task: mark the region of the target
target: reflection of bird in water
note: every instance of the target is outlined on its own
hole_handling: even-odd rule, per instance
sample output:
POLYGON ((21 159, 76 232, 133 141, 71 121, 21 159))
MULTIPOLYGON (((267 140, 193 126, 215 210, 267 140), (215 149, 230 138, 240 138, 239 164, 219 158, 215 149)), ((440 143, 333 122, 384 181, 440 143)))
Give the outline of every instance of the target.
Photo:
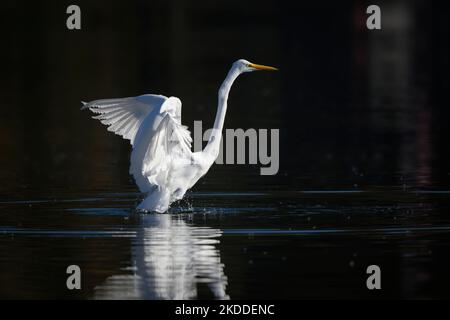
POLYGON ((207 227, 194 227, 187 224, 183 219, 168 215, 142 215, 143 225, 138 231, 132 247, 133 275, 115 275, 107 279, 105 283, 95 289, 95 297, 102 299, 141 298, 148 299, 193 299, 198 297, 198 285, 207 285, 215 299, 228 299, 226 292, 227 278, 224 274, 224 266, 220 260, 220 253, 216 246, 219 242, 220 230, 207 227))
POLYGON ((147 193, 147 197, 139 204, 138 209, 150 211, 165 212, 171 203, 182 198, 187 190, 191 188, 209 169, 219 154, 220 142, 227 106, 229 92, 234 81, 241 73, 259 70, 277 70, 276 68, 254 64, 242 59, 234 63, 219 90, 218 99, 218 108, 213 128, 207 145, 204 150, 192 153, 191 148, 192 138, 187 128, 181 124, 181 102, 178 98, 147 94, 135 97, 97 100, 84 104, 83 109, 88 108, 99 115, 93 117, 108 126, 108 130, 130 140, 133 147, 131 158, 130 172, 133 176, 141 192, 147 193))

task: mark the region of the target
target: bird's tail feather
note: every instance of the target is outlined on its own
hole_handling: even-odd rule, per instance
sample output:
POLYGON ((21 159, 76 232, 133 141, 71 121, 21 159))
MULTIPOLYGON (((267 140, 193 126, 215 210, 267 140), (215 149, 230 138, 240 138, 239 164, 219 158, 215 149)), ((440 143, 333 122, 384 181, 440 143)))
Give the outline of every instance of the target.
POLYGON ((156 188, 151 192, 150 192, 144 200, 138 205, 137 209, 140 210, 150 212, 164 213, 168 210, 170 203, 170 195, 169 191, 161 188, 156 188))

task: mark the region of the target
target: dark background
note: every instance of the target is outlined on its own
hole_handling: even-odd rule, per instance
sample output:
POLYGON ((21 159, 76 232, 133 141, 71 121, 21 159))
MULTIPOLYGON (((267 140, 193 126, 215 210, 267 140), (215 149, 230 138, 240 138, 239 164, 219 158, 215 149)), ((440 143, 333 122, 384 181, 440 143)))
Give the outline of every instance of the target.
MULTIPOLYGON (((243 75, 232 89, 226 123, 228 128, 281 128, 282 138, 281 173, 287 174, 286 183, 295 188, 326 184, 401 184, 400 177, 407 179, 413 186, 448 185, 449 159, 446 94, 449 88, 449 31, 445 21, 448 8, 438 1, 391 1, 378 3, 382 8, 382 31, 368 31, 365 26, 367 1, 316 2, 259 1, 242 3, 238 1, 198 2, 176 1, 78 1, 82 11, 82 30, 70 31, 65 28, 67 1, 43 1, 25 2, 7 1, 2 4, 1 94, 2 98, 1 119, 1 175, 5 192, 18 184, 36 184, 37 188, 67 185, 84 188, 86 175, 78 172, 94 172, 106 163, 127 162, 129 150, 126 145, 78 109, 80 100, 138 95, 144 93, 158 93, 180 97, 183 103, 183 122, 192 128, 193 120, 204 120, 204 128, 212 123, 215 114, 217 89, 233 61, 239 58, 281 67, 279 74, 243 75), (113 158, 105 158, 105 147, 119 148, 113 158), (308 178, 299 182, 299 175, 308 178)), ((106 183, 114 183, 127 178, 127 172, 117 170, 106 183)))
MULTIPOLYGON (((405 221, 406 225, 447 226, 450 200, 445 192, 450 186, 450 139, 448 95, 450 88, 449 8, 440 1, 376 1, 382 11, 382 30, 367 31, 365 10, 371 1, 190 1, 167 1, 1 1, 0 22, 1 49, 0 54, 0 198, 3 202, 84 197, 107 191, 138 191, 128 173, 130 145, 79 110, 81 101, 155 93, 178 96, 183 102, 183 123, 191 127, 194 120, 203 120, 204 128, 212 125, 216 110, 217 90, 233 61, 242 58, 255 62, 280 67, 279 73, 245 74, 238 79, 231 91, 225 128, 279 128, 281 135, 280 172, 275 176, 259 176, 259 166, 215 166, 193 191, 271 191, 286 192, 281 200, 275 196, 267 200, 267 205, 278 204, 280 214, 292 212, 281 203, 316 202, 288 192, 315 190, 372 190, 375 194, 363 199, 327 199, 348 206, 361 205, 365 214, 377 206, 380 198, 395 211, 403 203, 413 203, 427 212, 405 221), (66 7, 71 4, 80 5, 82 14, 82 30, 69 31, 66 27, 66 7), (403 192, 436 191, 444 194, 417 198, 403 192)), ((420 237, 436 254, 426 260, 430 266, 424 274, 399 260, 404 243, 362 241, 357 245, 369 250, 364 259, 370 261, 380 254, 389 267, 387 297, 448 297, 448 234, 420 237), (409 275, 425 279, 426 287, 416 291, 407 285, 409 275)), ((297 262, 307 270, 292 267, 285 279, 303 270, 307 276, 317 276, 320 286, 313 291, 299 293, 288 288, 278 297, 361 297, 361 291, 333 286, 336 274, 324 279, 314 260, 297 262)), ((22 297, 27 287, 25 273, 11 277, 13 266, 7 263, 10 254, 33 255, 36 262, 43 255, 51 257, 55 252, 30 252, 24 243, 4 242, 11 251, 3 253, 2 297, 22 297), (5 290, 16 286, 16 291, 5 290)), ((45 220, 45 212, 4 207, 0 214, 3 226, 40 226, 83 225, 83 218, 45 220)), ((342 240, 340 249, 332 254, 313 250, 301 253, 304 243, 282 243, 278 249, 323 259, 323 254, 348 265, 347 248, 355 243, 355 237, 342 240)), ((248 293, 247 297, 267 297, 256 284, 240 287, 230 280, 231 291, 248 293)), ((28 297, 54 297, 60 288, 56 286, 28 297)), ((386 214, 374 219, 373 226, 385 225, 386 214)), ((239 264, 238 252, 224 264, 239 264)), ((334 217, 323 224, 330 227, 341 218, 334 217)), ((359 223, 370 226, 371 220, 364 216, 359 223)), ((229 243, 221 249, 226 253, 235 248, 229 243)), ((239 279, 246 271, 245 266, 239 266, 239 279)), ((42 286, 45 280, 40 279, 33 284, 42 286)), ((214 222, 221 229, 227 223, 214 222)), ((66 254, 77 256, 76 250, 66 254)), ((108 274, 96 274, 100 279, 108 274)), ((333 241, 325 237, 319 241, 333 241)))

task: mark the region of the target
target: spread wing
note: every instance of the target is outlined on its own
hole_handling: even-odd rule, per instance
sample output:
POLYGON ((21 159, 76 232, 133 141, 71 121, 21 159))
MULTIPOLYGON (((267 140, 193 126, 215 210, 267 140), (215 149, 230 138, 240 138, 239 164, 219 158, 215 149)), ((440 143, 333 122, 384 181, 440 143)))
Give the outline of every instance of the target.
POLYGON ((191 136, 187 128, 181 124, 181 102, 178 98, 170 97, 164 103, 158 113, 150 114, 143 124, 144 130, 140 131, 137 138, 137 143, 132 153, 131 159, 130 172, 134 177, 137 184, 142 192, 147 192, 152 190, 156 186, 170 192, 173 189, 169 182, 172 171, 176 165, 174 161, 182 159, 189 159, 191 155, 191 136))
POLYGON ((148 95, 127 98, 97 100, 84 104, 83 109, 87 108, 98 115, 93 117, 109 127, 107 129, 129 140, 133 147, 131 159, 130 172, 134 177, 137 184, 142 192, 150 191, 154 186, 167 187, 168 176, 174 159, 190 157, 192 139, 187 127, 181 124, 181 101, 175 97, 168 98, 161 95, 148 95))
POLYGON ((161 95, 151 95, 149 94, 136 97, 121 98, 115 99, 107 99, 97 100, 87 103, 83 102, 83 106, 82 109, 89 109, 98 115, 92 117, 101 121, 101 123, 108 126, 107 130, 119 135, 126 139, 130 140, 130 144, 134 145, 136 135, 144 119, 155 109, 160 109, 162 105, 168 98, 161 95))

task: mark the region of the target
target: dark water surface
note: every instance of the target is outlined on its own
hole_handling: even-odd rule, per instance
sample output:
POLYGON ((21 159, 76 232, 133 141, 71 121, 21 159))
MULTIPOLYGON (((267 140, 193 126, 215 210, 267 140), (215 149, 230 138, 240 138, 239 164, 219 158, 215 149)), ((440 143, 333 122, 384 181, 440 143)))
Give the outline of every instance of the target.
POLYGON ((245 192, 215 191, 192 191, 183 202, 173 206, 169 214, 140 214, 132 212, 139 196, 131 187, 120 192, 104 190, 92 192, 63 192, 57 197, 28 200, 1 200, 0 207, 2 225, 0 231, 2 297, 12 298, 137 298, 142 299, 249 298, 358 298, 387 297, 426 298, 446 296, 445 287, 449 280, 446 271, 450 229, 448 214, 450 190, 412 190, 386 187, 331 190, 265 191, 260 188, 245 192), (383 270, 383 292, 375 294, 365 289, 366 267, 372 264, 378 264, 383 270), (66 269, 69 264, 80 265, 83 277, 81 291, 71 292, 65 288, 66 269))
POLYGON ((281 1, 259 1, 245 6, 235 0, 219 3, 174 1, 80 2, 83 14, 82 31, 65 30, 65 4, 59 1, 34 2, 27 5, 6 1, 2 15, 5 49, 0 52, 2 66, 0 122, 0 298, 136 298, 140 299, 359 298, 450 298, 450 171, 449 82, 450 33, 445 23, 448 12, 434 1, 382 1, 384 30, 369 34, 365 29, 365 1, 344 1, 334 4, 294 3, 281 1), (133 211, 141 196, 128 173, 130 145, 79 109, 79 101, 154 93, 179 96, 183 103, 183 122, 192 128, 193 120, 203 120, 204 129, 212 125, 216 109, 216 92, 231 63, 239 58, 281 67, 280 73, 251 73, 239 78, 231 92, 225 128, 280 128, 280 170, 276 176, 260 176, 258 165, 217 165, 167 214, 140 214, 133 211), (82 269, 82 291, 66 289, 66 268, 74 263, 82 269), (366 289, 367 266, 379 265, 382 273, 382 290, 375 292, 366 289))

